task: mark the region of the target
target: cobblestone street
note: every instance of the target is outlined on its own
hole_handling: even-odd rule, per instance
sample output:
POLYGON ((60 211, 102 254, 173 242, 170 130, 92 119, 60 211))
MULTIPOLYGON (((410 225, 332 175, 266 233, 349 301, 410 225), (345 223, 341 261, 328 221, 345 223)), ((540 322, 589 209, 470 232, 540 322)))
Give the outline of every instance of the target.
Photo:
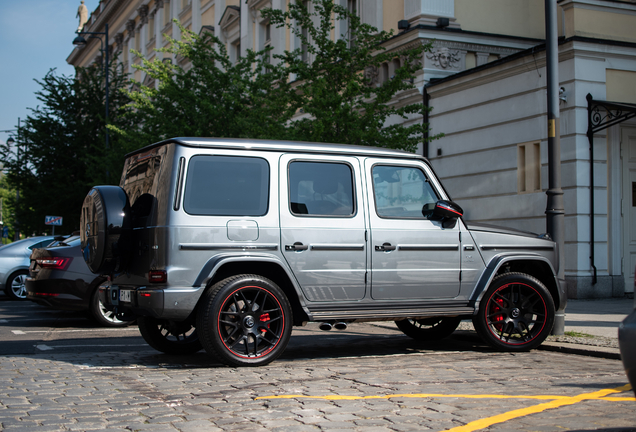
POLYGON ((495 353, 481 345, 470 331, 461 331, 443 343, 427 347, 417 344, 385 325, 357 324, 345 332, 325 334, 312 325, 295 331, 288 349, 282 358, 265 367, 236 369, 215 364, 202 352, 190 357, 166 356, 144 346, 133 351, 81 352, 79 348, 66 352, 44 351, 37 355, 0 356, 0 419, 4 430, 36 430, 221 431, 395 431, 448 430, 533 431, 596 430, 629 431, 636 430, 634 393, 626 387, 627 381, 620 361, 538 350, 521 354, 495 353))

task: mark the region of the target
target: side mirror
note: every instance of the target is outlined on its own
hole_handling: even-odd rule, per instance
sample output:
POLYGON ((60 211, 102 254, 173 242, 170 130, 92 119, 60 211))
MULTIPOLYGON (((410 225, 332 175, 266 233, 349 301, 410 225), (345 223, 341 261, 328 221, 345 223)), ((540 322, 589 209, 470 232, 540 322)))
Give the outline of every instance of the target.
POLYGON ((428 204, 423 207, 422 214, 430 220, 437 220, 442 221, 443 228, 453 228, 458 218, 463 216, 463 209, 458 205, 452 201, 440 200, 433 204, 428 204))

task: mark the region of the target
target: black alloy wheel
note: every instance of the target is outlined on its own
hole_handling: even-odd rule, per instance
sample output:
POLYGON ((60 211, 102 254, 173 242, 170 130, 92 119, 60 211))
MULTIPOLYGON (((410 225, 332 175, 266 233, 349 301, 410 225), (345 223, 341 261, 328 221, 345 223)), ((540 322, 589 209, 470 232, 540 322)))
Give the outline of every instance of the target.
POLYGON ((167 354, 181 354, 185 355, 197 353, 202 347, 196 330, 189 322, 177 322, 166 320, 162 320, 151 317, 138 317, 137 321, 140 332, 145 341, 152 347, 157 350, 167 354))
POLYGON ((481 301, 478 314, 473 318, 475 329, 485 342, 498 349, 509 351, 526 351, 537 347, 544 341, 552 330, 555 314, 555 306, 551 295, 547 289, 540 281, 533 277, 522 273, 506 273, 494 279, 481 301))
POLYGON ((291 307, 285 295, 279 287, 271 281, 263 277, 255 275, 241 275, 225 279, 207 290, 198 312, 197 326, 203 346, 209 354, 226 364, 233 366, 259 366, 267 364, 279 357, 285 349, 291 335, 292 319, 291 307))
POLYGON ((395 322, 398 328, 406 335, 418 341, 431 341, 440 340, 451 335, 459 325, 461 321, 461 317, 430 317, 432 318, 414 319, 408 319, 400 320, 395 322))

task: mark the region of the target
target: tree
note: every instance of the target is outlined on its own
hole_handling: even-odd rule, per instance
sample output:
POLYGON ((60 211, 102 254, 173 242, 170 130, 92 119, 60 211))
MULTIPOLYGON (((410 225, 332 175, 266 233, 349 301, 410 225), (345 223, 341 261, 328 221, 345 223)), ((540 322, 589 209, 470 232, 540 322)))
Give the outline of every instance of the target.
POLYGON ((263 16, 269 20, 271 25, 278 27, 288 27, 301 43, 302 48, 273 56, 285 66, 286 75, 295 77, 296 85, 289 104, 304 113, 303 117, 293 122, 285 131, 285 138, 296 140, 357 144, 395 148, 414 151, 422 140, 428 125, 419 122, 408 127, 395 122, 423 115, 425 107, 420 103, 398 106, 392 103, 393 97, 402 92, 415 91, 412 83, 416 72, 420 69, 423 52, 430 49, 430 44, 399 51, 401 66, 395 72, 394 76, 379 85, 370 82, 364 71, 378 70, 382 64, 393 61, 399 54, 386 52, 382 45, 393 36, 392 32, 381 31, 367 24, 361 23, 360 18, 332 0, 314 0, 312 12, 308 11, 304 1, 296 0, 289 3, 287 11, 268 9, 262 11, 263 16), (348 23, 348 33, 332 39, 336 21, 348 23), (312 61, 306 61, 303 54, 304 48, 312 61))
POLYGON ((276 138, 281 135, 293 112, 287 103, 288 84, 281 69, 269 67, 265 59, 266 51, 257 52, 249 50, 236 62, 231 62, 223 44, 209 32, 205 32, 200 36, 181 27, 181 40, 169 39, 170 45, 157 51, 171 54, 178 62, 165 62, 157 58, 151 61, 143 57, 141 53, 135 52, 142 60, 141 64, 135 67, 146 74, 146 84, 137 81, 126 93, 132 101, 131 108, 127 115, 134 120, 130 129, 113 129, 139 147, 164 139, 178 136, 215 137, 276 138))
MULTIPOLYGON (((68 232, 79 228, 80 209, 84 198, 90 187, 96 184, 118 184, 123 163, 123 155, 130 150, 122 140, 111 139, 109 149, 105 148, 105 109, 104 68, 96 66, 87 68, 77 68, 75 77, 57 75, 53 69, 39 82, 41 90, 36 93, 42 105, 31 109, 31 113, 20 128, 16 145, 12 149, 5 145, 0 151, 0 156, 5 167, 8 186, 18 190, 20 196, 17 202, 14 196, 9 198, 8 205, 14 209, 14 213, 23 234, 41 233, 47 228, 44 224, 45 215, 62 216, 64 221, 63 230, 68 232)), ((120 111, 129 101, 125 95, 117 90, 126 85, 127 79, 114 57, 110 65, 110 122, 117 125, 122 121, 120 111)))

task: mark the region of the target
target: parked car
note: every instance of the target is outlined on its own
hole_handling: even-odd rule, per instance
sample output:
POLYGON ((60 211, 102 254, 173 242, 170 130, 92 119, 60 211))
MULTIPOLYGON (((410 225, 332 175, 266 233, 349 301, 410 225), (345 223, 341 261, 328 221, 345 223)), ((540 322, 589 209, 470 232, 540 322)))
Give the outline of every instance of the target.
POLYGON ((53 236, 38 236, 16 241, 0 247, 0 289, 3 289, 6 295, 13 300, 26 300, 25 281, 29 271, 30 260, 29 257, 34 249, 46 246, 52 242, 54 238, 53 236))
MULTIPOLYGON (((619 347, 626 374, 633 390, 636 396, 636 298, 634 301, 634 311, 624 319, 620 326, 618 331, 619 347)), ((636 288, 636 271, 635 273, 634 287, 636 288)))
POLYGON ((99 299, 97 293, 99 285, 104 282, 105 278, 91 272, 81 255, 80 244, 80 239, 78 235, 58 240, 52 246, 34 250, 31 255, 30 276, 26 280, 26 297, 30 300, 42 305, 55 309, 73 311, 89 311, 94 318, 103 326, 116 327, 129 325, 134 319, 126 319, 119 315, 111 308, 107 308, 99 299))
POLYGON ((427 160, 420 155, 387 149, 347 145, 232 139, 174 138, 137 150, 126 157, 120 186, 98 186, 91 189, 82 206, 80 227, 82 254, 93 272, 111 277, 99 294, 111 306, 137 314, 140 332, 150 346, 167 353, 189 354, 202 349, 229 366, 255 366, 270 363, 285 350, 293 326, 317 321, 322 329, 343 328, 355 321, 393 320, 406 335, 419 340, 439 339, 450 335, 464 318, 472 319, 481 338, 498 350, 525 351, 539 346, 551 332, 556 310, 565 308, 565 282, 558 279, 558 247, 548 236, 465 222, 461 207, 452 201, 427 160))

